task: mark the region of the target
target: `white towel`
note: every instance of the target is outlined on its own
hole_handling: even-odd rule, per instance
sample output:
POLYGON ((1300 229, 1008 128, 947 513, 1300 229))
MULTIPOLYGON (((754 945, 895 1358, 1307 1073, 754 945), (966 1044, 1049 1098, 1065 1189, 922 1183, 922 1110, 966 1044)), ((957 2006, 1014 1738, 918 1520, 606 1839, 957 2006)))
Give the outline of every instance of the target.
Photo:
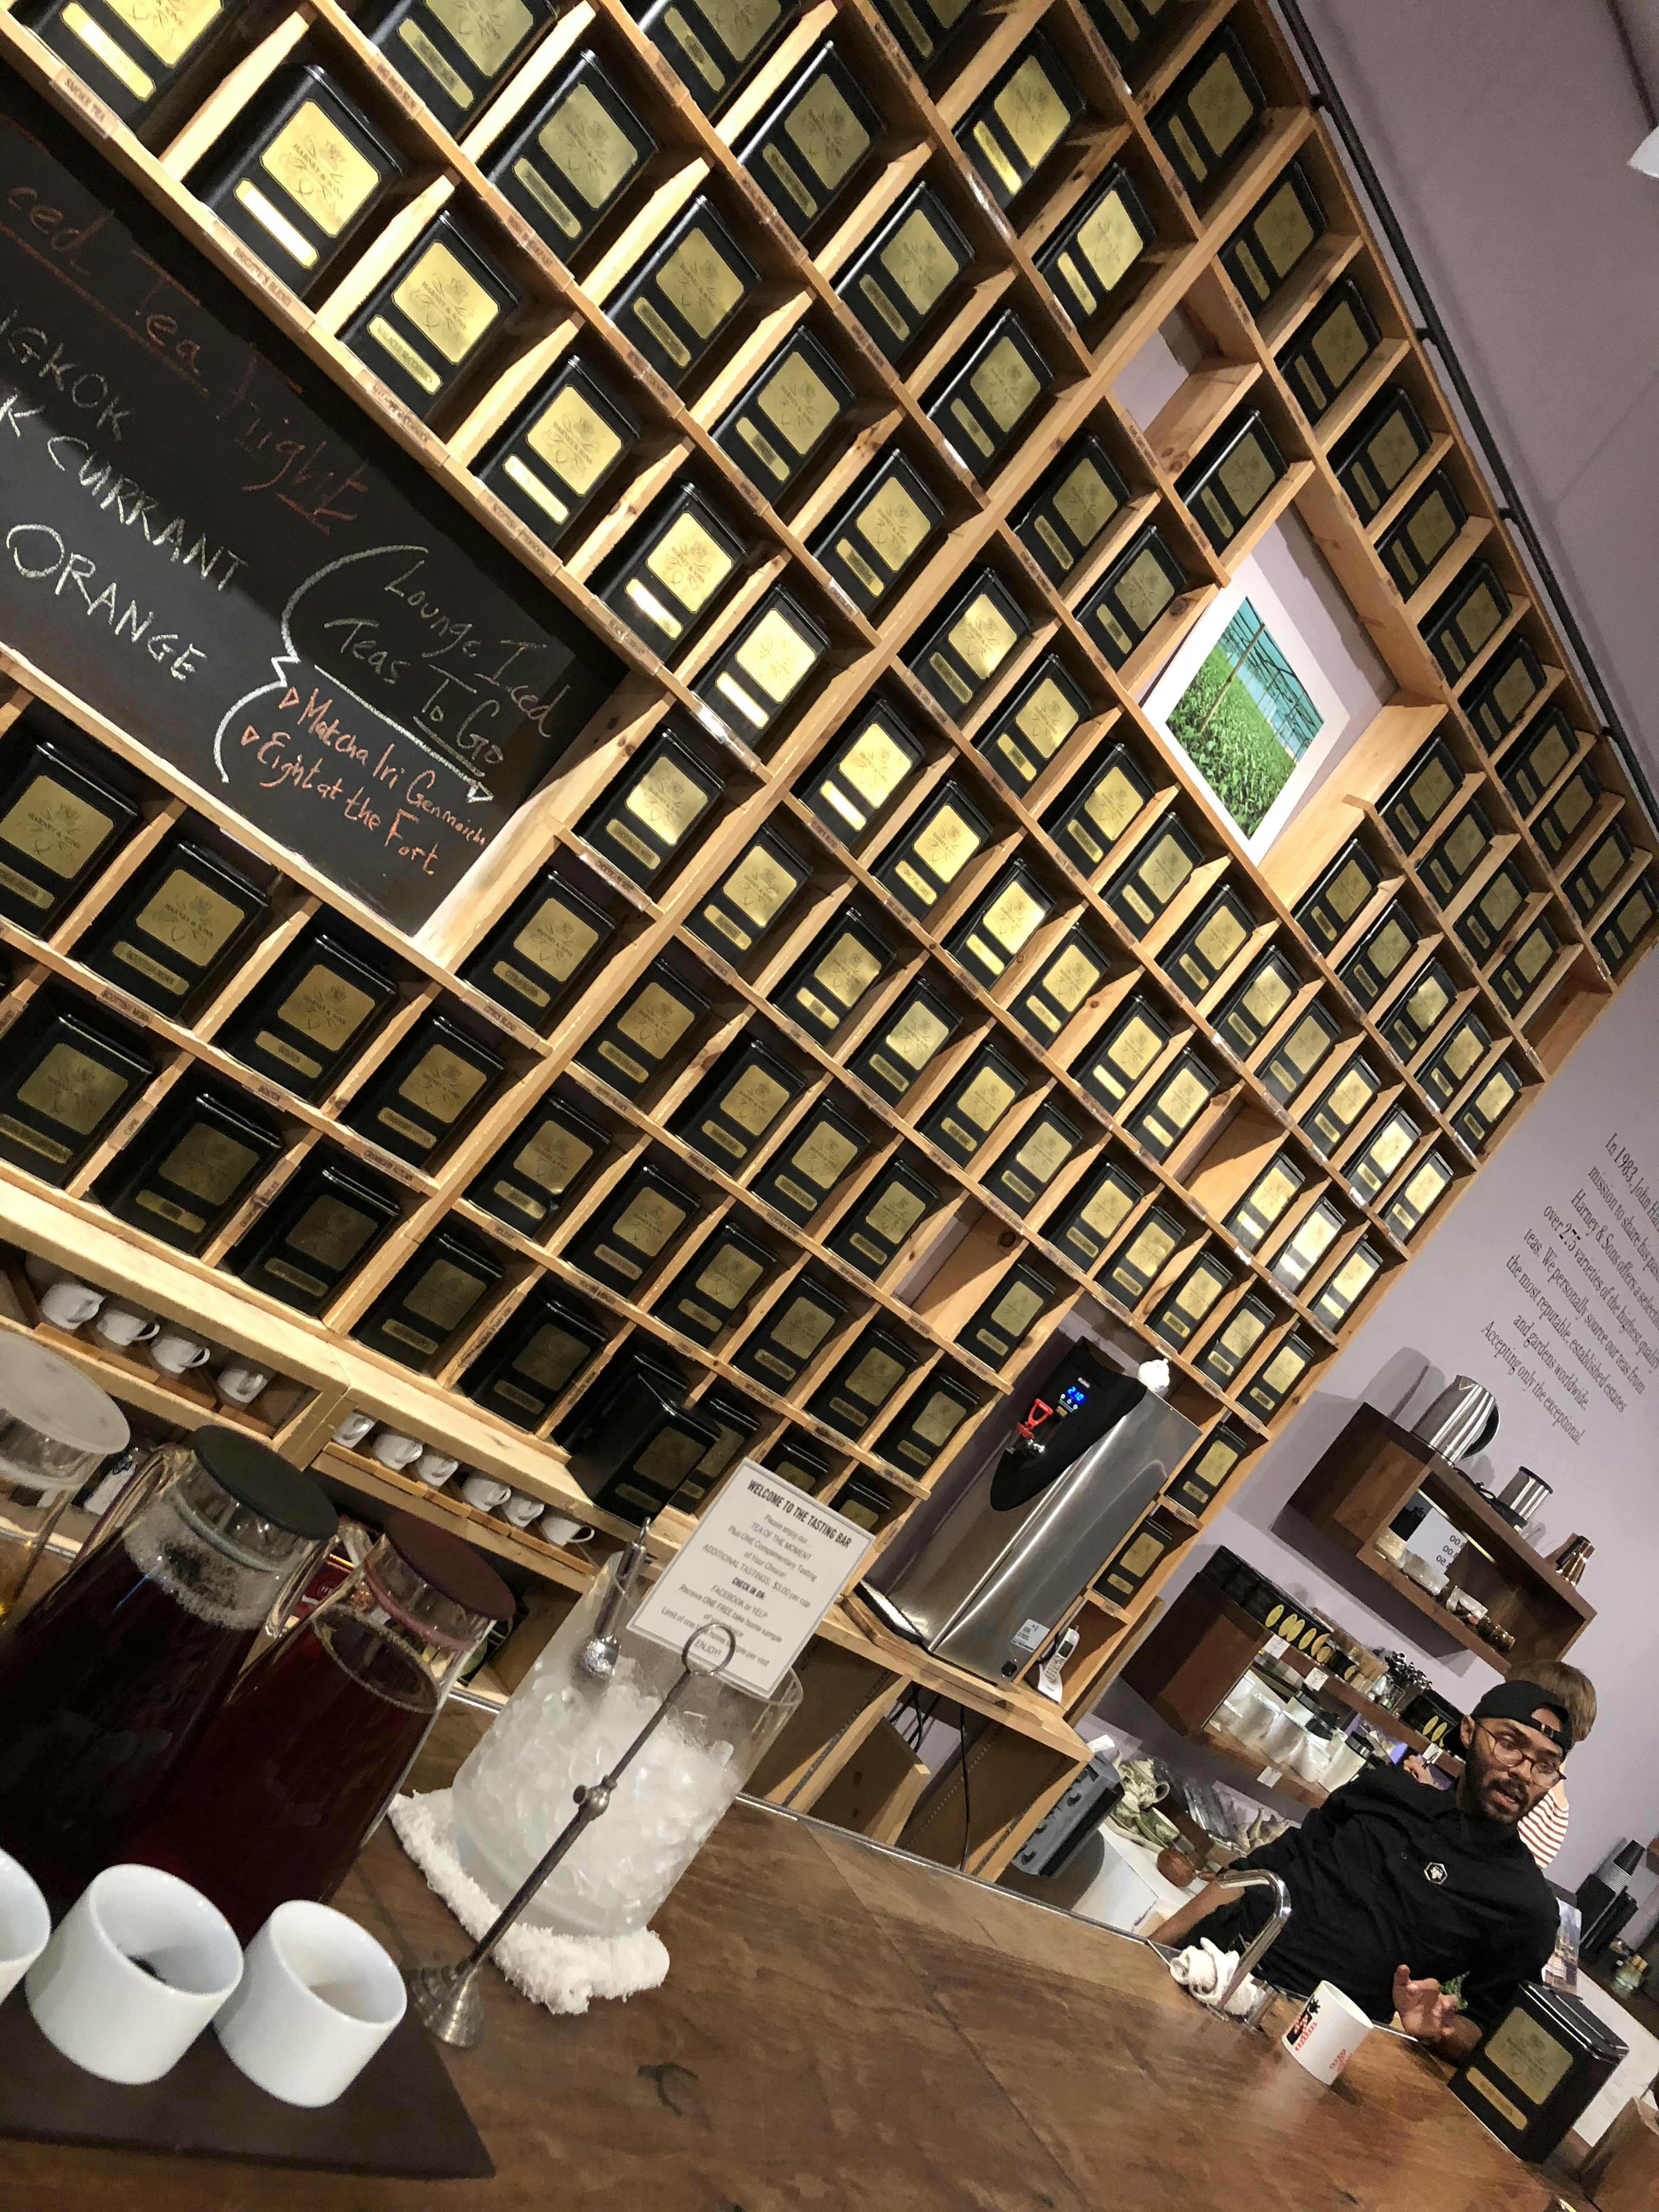
MULTIPOLYGON (((501 1940, 492 1961, 522 1993, 556 2013, 582 2014, 592 1998, 621 1998, 661 1985, 669 1970, 669 1954, 657 1934, 647 1929, 610 1938, 561 1935, 520 1922, 501 1940)), ((469 1936, 477 1939, 495 1919, 498 1907, 462 1866, 453 1837, 452 1792, 445 1790, 394 1800, 388 1816, 400 1843, 469 1936)))
MULTIPOLYGON (((1201 1939, 1181 1951, 1170 1963, 1170 1976, 1201 2002, 1214 2008, 1237 1968, 1239 1954, 1220 1950, 1210 1939, 1201 1939)), ((1230 2015, 1244 2016, 1261 1993, 1253 1976, 1247 1976, 1225 2008, 1230 2015)))

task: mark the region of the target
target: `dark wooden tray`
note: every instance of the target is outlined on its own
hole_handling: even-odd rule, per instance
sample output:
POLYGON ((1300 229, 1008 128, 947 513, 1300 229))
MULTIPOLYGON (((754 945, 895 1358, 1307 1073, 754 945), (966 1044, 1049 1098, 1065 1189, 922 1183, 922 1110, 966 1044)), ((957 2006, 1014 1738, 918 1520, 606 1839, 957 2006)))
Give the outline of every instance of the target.
POLYGON ((0 2136, 65 2144, 421 2179, 489 2179, 495 2171, 428 2033, 412 2012, 336 2104, 313 2112, 287 2105, 261 2090, 235 2068, 209 2027, 168 2075, 148 2087, 113 2085, 76 2067, 34 2026, 21 1985, 0 2008, 0 2136))

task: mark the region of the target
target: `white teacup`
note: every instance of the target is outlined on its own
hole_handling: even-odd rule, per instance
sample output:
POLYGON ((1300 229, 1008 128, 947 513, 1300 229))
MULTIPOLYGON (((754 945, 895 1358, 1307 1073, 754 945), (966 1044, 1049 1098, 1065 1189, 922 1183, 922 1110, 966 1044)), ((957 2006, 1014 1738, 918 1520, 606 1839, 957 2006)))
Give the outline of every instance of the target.
POLYGON ((209 1899, 175 1876, 149 1866, 123 1863, 106 1868, 84 1890, 24 1978, 27 2006, 41 2033, 73 2063, 107 2081, 135 2084, 154 2081, 169 2071, 236 1987, 243 1971, 242 1952, 230 1925, 209 1899))
POLYGON ((375 1425, 374 1416, 356 1410, 349 1413, 332 1432, 331 1441, 350 1449, 360 1443, 375 1425))
POLYGON ((1334 2083, 1374 2025, 1369 2016, 1336 1985, 1322 1979, 1281 2038, 1284 2047, 1298 2064, 1324 2085, 1334 2083))
POLYGON ((3 2001, 43 1952, 51 1933, 50 1913, 42 1893, 25 1869, 9 1855, 0 1851, 0 2001, 3 2001))
POLYGON ((550 1506, 543 1511, 537 1525, 537 1533, 546 1540, 556 1545, 566 1547, 578 1546, 591 1540, 596 1532, 592 1526, 580 1522, 550 1506))
POLYGON ((513 1495, 509 1485, 485 1474, 475 1473, 468 1474, 461 1483, 461 1494, 467 1503, 484 1511, 490 1511, 507 1502, 513 1495))
POLYGON ((161 1333, 161 1324, 155 1316, 125 1301, 107 1300, 94 1322, 94 1334, 121 1350, 155 1339, 161 1333))
POLYGON ((335 2103, 397 2027, 406 2008, 406 1990, 396 1965, 380 1943, 343 1914, 315 1903, 293 1899, 278 1906, 247 1948, 242 1982, 214 2020, 214 2033, 240 2071, 271 2095, 292 2105, 313 2109, 335 2103))
POLYGON ((39 1297, 42 1316, 51 1324, 66 1331, 76 1330, 100 1311, 106 1294, 70 1277, 59 1276, 39 1297))
POLYGON ((412 1470, 423 1482, 434 1488, 441 1487, 455 1474, 459 1464, 457 1459, 429 1447, 422 1450, 412 1470))
POLYGON ((267 1371, 240 1361, 234 1361, 215 1372, 214 1387, 221 1397, 231 1402, 245 1406, 252 1402, 269 1383, 270 1377, 267 1371))
POLYGON ((418 1459, 423 1448, 419 1440, 395 1431, 385 1430, 376 1436, 370 1448, 372 1455, 382 1464, 394 1470, 404 1470, 418 1459))
POLYGON ((149 1354, 155 1364, 164 1371, 177 1376, 207 1362, 211 1355, 211 1346, 181 1329, 167 1326, 149 1344, 149 1354))
POLYGON ((525 1528, 539 1517, 544 1509, 544 1502, 527 1494, 511 1492, 498 1506, 500 1516, 514 1527, 525 1528))

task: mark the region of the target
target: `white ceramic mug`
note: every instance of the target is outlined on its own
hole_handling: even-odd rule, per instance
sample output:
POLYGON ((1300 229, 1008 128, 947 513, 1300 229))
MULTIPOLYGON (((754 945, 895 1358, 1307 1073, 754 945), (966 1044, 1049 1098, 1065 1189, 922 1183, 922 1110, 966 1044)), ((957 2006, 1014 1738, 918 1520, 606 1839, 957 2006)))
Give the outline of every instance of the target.
POLYGON ((332 1433, 331 1440, 348 1449, 356 1446, 375 1425, 374 1417, 371 1414, 353 1410, 346 1415, 332 1433))
POLYGON ((1374 2023, 1344 1992, 1329 1981, 1321 1981, 1282 2038, 1283 2045, 1304 2069, 1326 2086, 1334 2083, 1370 2030, 1374 2023))
POLYGON ((544 1501, 524 1493, 511 1492, 496 1508, 501 1518, 516 1528, 525 1528, 539 1517, 544 1509, 544 1501))
POLYGON ((295 1899, 278 1906, 247 1948, 242 1982, 214 2020, 215 2033, 238 2069, 269 2094, 292 2105, 313 2108, 335 2103, 398 2027, 406 2008, 406 1990, 397 1966, 381 1945, 343 1914, 314 1903, 295 1899))
POLYGON ((70 1277, 59 1277, 52 1283, 39 1297, 42 1316, 51 1324, 66 1331, 76 1331, 100 1310, 106 1295, 70 1277))
POLYGON ((0 2002, 3 2001, 43 1952, 51 1934, 51 1917, 42 1893, 24 1868, 9 1855, 0 1851, 0 2002))
POLYGON ((370 1448, 372 1455, 382 1464, 394 1470, 404 1470, 418 1459, 423 1448, 418 1439, 388 1430, 383 1431, 374 1438, 370 1448))
POLYGON ((589 1541, 596 1533, 592 1526, 581 1523, 559 1511, 556 1508, 548 1507, 542 1513, 537 1526, 537 1533, 546 1540, 558 1546, 573 1547, 589 1541))
POLYGON ((170 2070, 237 1986, 243 1974, 241 1949, 229 1924, 209 1899, 175 1876, 149 1866, 123 1863, 106 1869, 84 1890, 25 1977, 26 1998, 35 2023, 58 2050, 82 2069, 108 2081, 133 2084, 154 2081, 170 2070))
POLYGON ((179 1328, 169 1327, 162 1329, 151 1343, 149 1348, 151 1359, 164 1371, 177 1376, 205 1363, 211 1356, 210 1346, 179 1328))
POLYGON ((105 1304, 94 1322, 94 1333, 117 1348, 125 1349, 137 1343, 148 1341, 159 1334, 161 1325, 154 1315, 125 1301, 111 1298, 105 1304))
POLYGON ((489 1511, 507 1502, 513 1495, 509 1485, 485 1474, 475 1473, 466 1475, 461 1485, 461 1493, 467 1503, 485 1511, 489 1511))
POLYGON ((459 1464, 456 1458, 428 1447, 422 1451, 411 1471, 431 1487, 441 1487, 454 1475, 459 1464))
POLYGON ((233 1403, 246 1406, 258 1395, 270 1380, 269 1372, 244 1362, 233 1361, 216 1371, 214 1376, 215 1389, 221 1397, 233 1403))

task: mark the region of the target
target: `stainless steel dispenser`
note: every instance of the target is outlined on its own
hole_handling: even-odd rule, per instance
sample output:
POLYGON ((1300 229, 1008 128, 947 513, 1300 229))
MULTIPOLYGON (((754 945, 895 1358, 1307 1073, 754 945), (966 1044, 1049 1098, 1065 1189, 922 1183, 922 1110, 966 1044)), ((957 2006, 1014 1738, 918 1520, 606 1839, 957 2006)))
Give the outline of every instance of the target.
POLYGON ((954 1493, 919 1511, 896 1546, 884 1556, 860 1593, 888 1625, 937 1655, 992 1680, 1011 1678, 1026 1663, 1121 1544, 1194 1446, 1200 1431, 1140 1382, 1081 1344, 1071 1346, 1040 1382, 1030 1412, 1007 1448, 954 1493))

